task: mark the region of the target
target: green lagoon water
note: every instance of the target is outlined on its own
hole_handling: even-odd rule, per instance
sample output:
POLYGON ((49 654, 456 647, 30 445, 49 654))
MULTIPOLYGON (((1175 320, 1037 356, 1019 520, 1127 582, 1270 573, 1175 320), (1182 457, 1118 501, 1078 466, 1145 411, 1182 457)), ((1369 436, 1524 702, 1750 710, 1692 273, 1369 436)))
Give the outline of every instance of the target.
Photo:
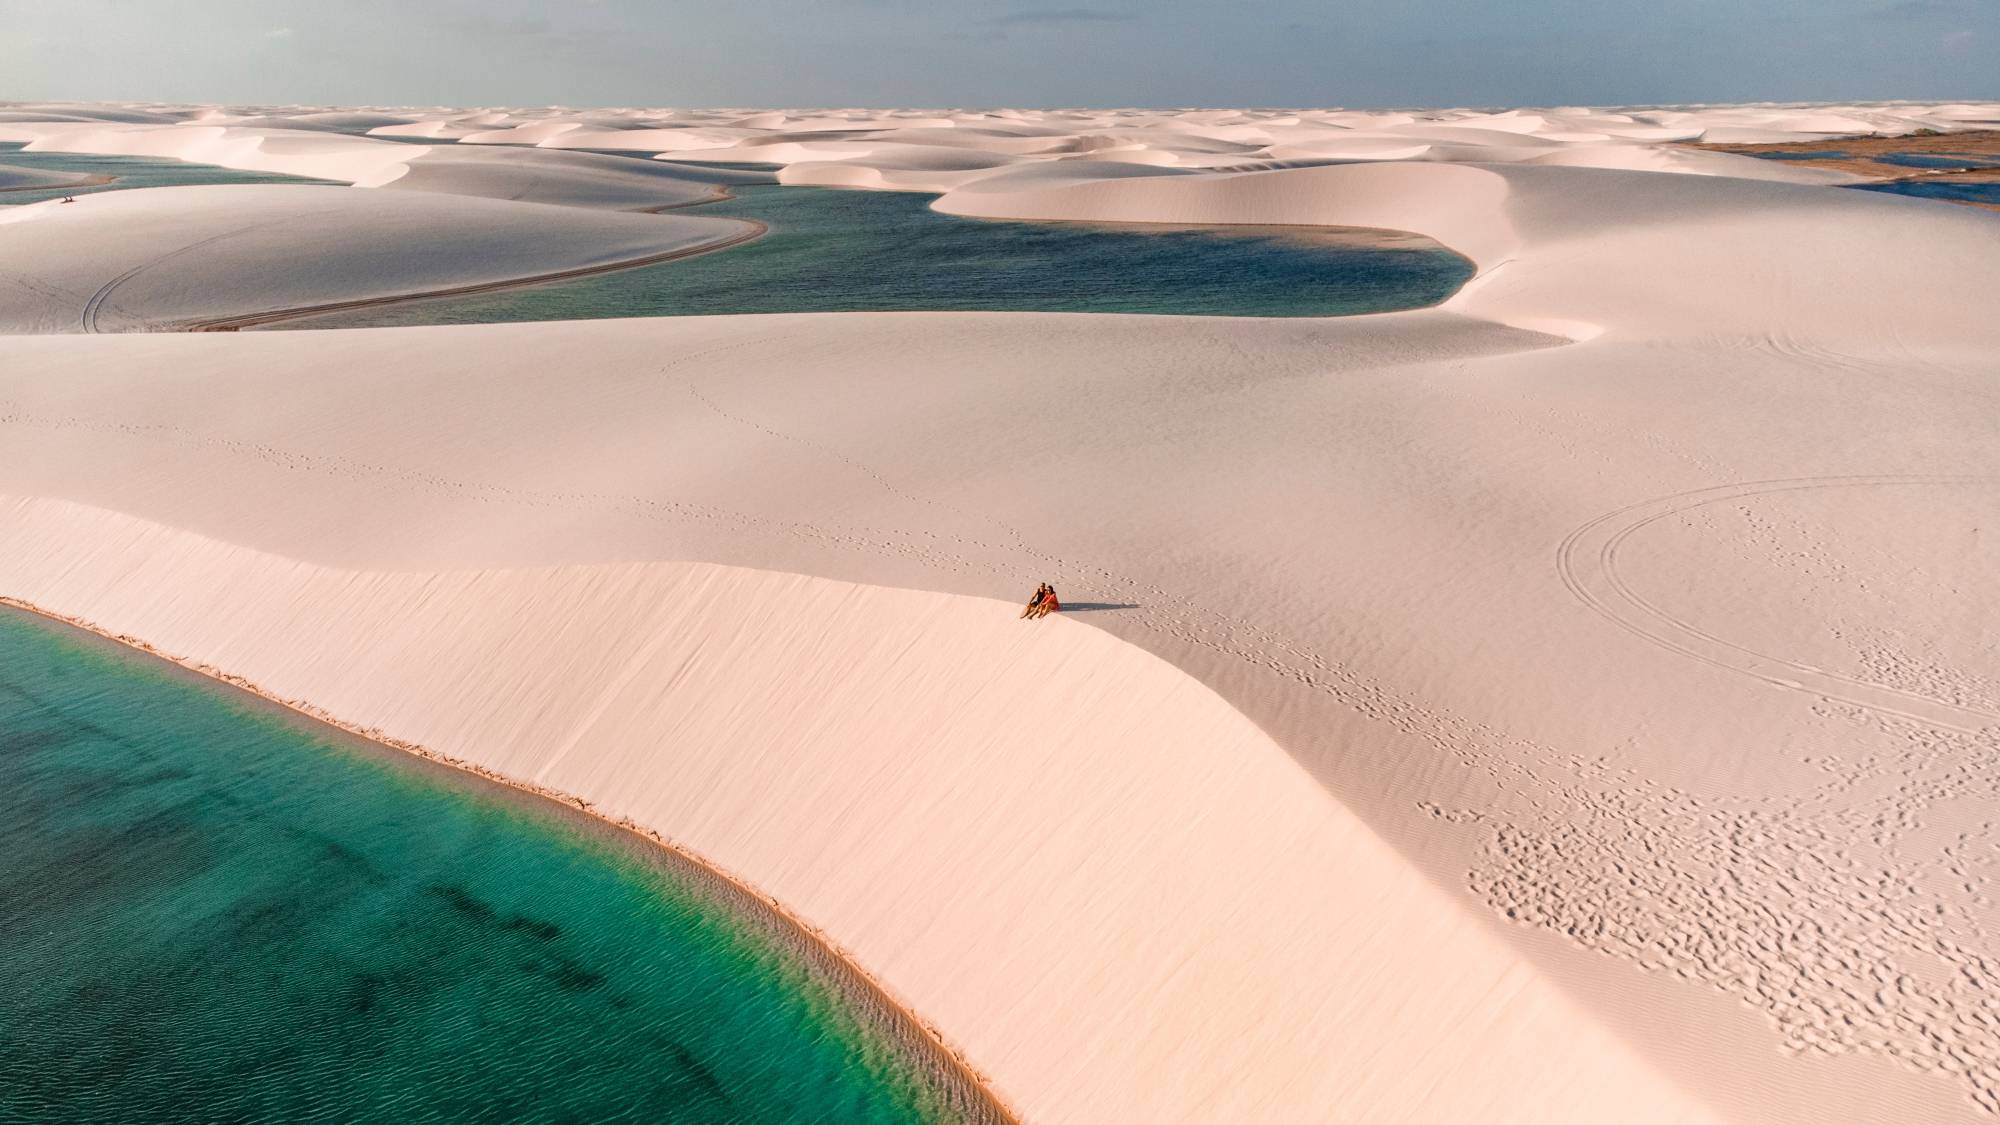
MULTIPOLYGON (((685 214, 753 219, 769 228, 756 242, 693 258, 492 293, 379 306, 273 325, 277 328, 320 328, 719 314, 857 311, 1039 311, 1283 317, 1350 315, 1424 307, 1444 301, 1474 274, 1472 262, 1426 238, 1395 232, 1290 228, 1185 228, 976 220, 934 212, 927 194, 749 185, 732 198, 687 209, 685 214)), ((155 158, 26 152, 17 144, 0 144, 0 163, 118 179, 83 192, 200 184, 325 182, 155 158)), ((0 192, 0 205, 25 204, 69 194, 58 190, 0 192)))
POLYGON ((752 185, 736 189, 736 198, 682 210, 679 214, 754 219, 770 227, 761 239, 725 251, 649 266, 496 293, 374 307, 272 327, 315 328, 717 314, 859 311, 1033 311, 1258 316, 1325 316, 1392 311, 1436 304, 1453 294, 1474 273, 1471 262, 1425 238, 1388 232, 1252 228, 1166 228, 977 220, 933 212, 929 194, 752 185))
POLYGON ((630 839, 539 801, 341 736, 151 659, 11 610, 0 621, 0 1121, 145 1121, 350 1120, 620 1120, 662 1122, 916 1121, 952 1116, 948 1098, 812 960, 630 839))
POLYGON ((325 184, 333 181, 240 170, 152 157, 126 156, 25 151, 21 143, 0 143, 0 164, 73 174, 79 178, 89 176, 116 176, 112 183, 69 189, 0 191, 0 206, 28 204, 73 195, 134 188, 220 184, 325 184))

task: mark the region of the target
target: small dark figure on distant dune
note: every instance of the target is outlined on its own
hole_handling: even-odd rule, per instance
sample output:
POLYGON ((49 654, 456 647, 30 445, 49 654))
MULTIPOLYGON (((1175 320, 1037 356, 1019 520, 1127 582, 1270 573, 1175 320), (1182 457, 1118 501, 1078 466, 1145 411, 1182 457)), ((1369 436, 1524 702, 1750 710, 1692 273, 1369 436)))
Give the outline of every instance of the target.
POLYGON ((1022 618, 1041 618, 1052 612, 1060 612, 1060 604, 1053 587, 1044 582, 1040 584, 1021 615, 1022 618))

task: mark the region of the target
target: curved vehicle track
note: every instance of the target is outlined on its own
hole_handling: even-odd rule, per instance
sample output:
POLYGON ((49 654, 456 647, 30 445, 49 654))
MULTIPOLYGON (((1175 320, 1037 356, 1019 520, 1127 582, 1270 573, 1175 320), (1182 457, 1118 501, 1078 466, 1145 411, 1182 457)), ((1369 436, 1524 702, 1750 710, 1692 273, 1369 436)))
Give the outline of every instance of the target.
POLYGON ((756 219, 731 219, 747 228, 730 237, 639 258, 514 278, 418 292, 386 295, 191 321, 166 327, 190 331, 235 331, 289 320, 302 319, 362 308, 499 291, 648 266, 725 250, 756 240, 768 232, 768 225, 756 219))
POLYGON ((1768 654, 1731 642, 1667 611, 1638 592, 1619 572, 1619 551, 1633 534, 1659 521, 1707 505, 1775 493, 1844 488, 1919 488, 1959 484, 2000 483, 2000 476, 1853 476, 1801 478, 1740 483, 1658 497, 1603 515, 1571 532, 1558 547, 1556 566, 1563 583, 1579 601, 1617 625, 1653 643, 1705 663, 1753 677, 1775 687, 1834 700, 1943 729, 1971 733, 2000 723, 2000 712, 1957 704, 1768 654))
POLYGON ((250 224, 194 241, 153 259, 132 267, 103 284, 87 299, 81 311, 82 331, 87 334, 97 334, 103 332, 98 320, 106 303, 116 289, 139 274, 189 252, 266 227, 294 221, 301 216, 286 216, 280 219, 250 224))

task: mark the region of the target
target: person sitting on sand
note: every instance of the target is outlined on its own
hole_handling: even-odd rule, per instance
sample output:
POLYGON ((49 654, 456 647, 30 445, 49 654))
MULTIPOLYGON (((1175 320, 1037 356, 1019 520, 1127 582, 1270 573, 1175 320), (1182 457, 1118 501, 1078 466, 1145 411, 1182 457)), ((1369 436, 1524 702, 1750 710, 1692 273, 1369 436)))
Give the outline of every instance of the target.
POLYGON ((1024 619, 1039 616, 1038 612, 1046 599, 1053 594, 1052 588, 1045 583, 1040 583, 1020 617, 1024 619))
POLYGON ((1044 582, 1040 585, 1021 616, 1025 618, 1041 618, 1052 612, 1060 612, 1060 604, 1053 587, 1044 582))

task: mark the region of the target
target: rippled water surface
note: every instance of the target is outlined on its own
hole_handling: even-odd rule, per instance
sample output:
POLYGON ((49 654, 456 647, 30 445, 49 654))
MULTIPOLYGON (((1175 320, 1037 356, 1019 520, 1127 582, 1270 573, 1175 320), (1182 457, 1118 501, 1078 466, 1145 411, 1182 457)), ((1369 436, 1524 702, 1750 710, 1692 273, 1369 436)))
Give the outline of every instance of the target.
POLYGON ((104 1121, 338 1119, 416 1120, 907 1121, 940 1116, 946 1103, 817 965, 680 873, 609 832, 535 801, 307 725, 149 659, 9 610, 0 615, 0 1120, 104 1121))

